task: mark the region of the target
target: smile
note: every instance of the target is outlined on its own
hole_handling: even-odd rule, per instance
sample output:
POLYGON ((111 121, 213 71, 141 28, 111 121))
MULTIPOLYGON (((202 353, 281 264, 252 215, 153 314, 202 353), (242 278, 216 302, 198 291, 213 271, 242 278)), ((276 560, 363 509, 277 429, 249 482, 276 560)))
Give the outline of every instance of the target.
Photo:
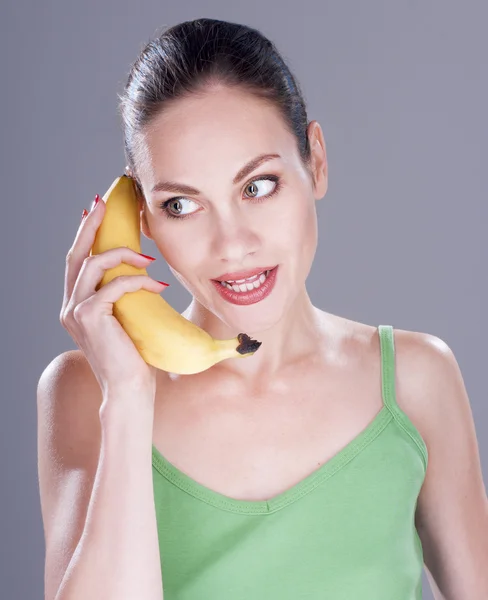
POLYGON ((238 280, 234 282, 220 281, 211 280, 221 297, 231 303, 239 305, 247 305, 259 302, 268 296, 273 289, 277 278, 278 265, 272 269, 243 280, 238 280))

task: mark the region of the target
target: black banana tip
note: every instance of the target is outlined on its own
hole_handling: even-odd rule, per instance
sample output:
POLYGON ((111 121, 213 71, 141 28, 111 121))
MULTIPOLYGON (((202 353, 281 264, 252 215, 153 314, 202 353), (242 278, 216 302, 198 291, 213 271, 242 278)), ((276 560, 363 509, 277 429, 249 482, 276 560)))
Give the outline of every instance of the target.
POLYGON ((244 355, 256 352, 259 347, 263 343, 253 339, 245 333, 239 333, 237 337, 239 344, 236 350, 240 354, 244 355))

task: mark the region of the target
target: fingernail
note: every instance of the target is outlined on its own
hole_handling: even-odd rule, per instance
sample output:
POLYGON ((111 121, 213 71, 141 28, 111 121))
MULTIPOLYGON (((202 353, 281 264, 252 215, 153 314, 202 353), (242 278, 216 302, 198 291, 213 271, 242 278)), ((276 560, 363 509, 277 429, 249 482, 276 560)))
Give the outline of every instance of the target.
POLYGON ((171 284, 167 283, 166 283, 163 281, 156 280, 159 281, 157 282, 165 286, 169 286, 171 284))
POLYGON ((90 210, 90 212, 95 208, 98 203, 100 199, 99 195, 97 193, 94 200, 92 203, 90 210))
POLYGON ((153 260, 156 260, 156 258, 140 253, 139 254, 145 258, 155 261, 153 260))
POLYGON ((81 222, 83 222, 83 221, 88 214, 89 214, 87 210, 84 207, 82 215, 81 222))

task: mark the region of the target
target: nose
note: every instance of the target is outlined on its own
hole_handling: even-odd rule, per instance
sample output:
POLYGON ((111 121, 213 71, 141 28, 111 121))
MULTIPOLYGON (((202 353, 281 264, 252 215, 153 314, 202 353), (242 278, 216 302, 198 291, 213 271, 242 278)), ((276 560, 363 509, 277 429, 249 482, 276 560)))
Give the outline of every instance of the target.
POLYGON ((231 214, 217 218, 213 230, 211 240, 211 253, 213 257, 232 268, 237 268, 245 263, 246 256, 254 254, 258 250, 260 243, 260 239, 258 231, 259 224, 248 222, 240 210, 236 210, 231 214))

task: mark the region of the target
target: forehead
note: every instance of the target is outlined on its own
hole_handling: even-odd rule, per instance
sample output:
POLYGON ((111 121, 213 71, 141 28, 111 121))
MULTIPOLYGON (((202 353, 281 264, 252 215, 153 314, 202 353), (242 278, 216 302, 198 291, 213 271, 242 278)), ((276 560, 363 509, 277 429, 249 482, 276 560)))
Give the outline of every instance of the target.
POLYGON ((295 148, 295 139, 287 129, 277 108, 269 103, 247 92, 237 89, 219 88, 207 92, 201 96, 193 96, 179 99, 167 106, 162 113, 154 118, 142 137, 141 154, 141 168, 151 180, 156 169, 161 170, 165 164, 164 170, 183 172, 190 161, 202 167, 210 160, 219 162, 236 170, 246 161, 258 154, 266 152, 275 152, 290 160, 295 148))

